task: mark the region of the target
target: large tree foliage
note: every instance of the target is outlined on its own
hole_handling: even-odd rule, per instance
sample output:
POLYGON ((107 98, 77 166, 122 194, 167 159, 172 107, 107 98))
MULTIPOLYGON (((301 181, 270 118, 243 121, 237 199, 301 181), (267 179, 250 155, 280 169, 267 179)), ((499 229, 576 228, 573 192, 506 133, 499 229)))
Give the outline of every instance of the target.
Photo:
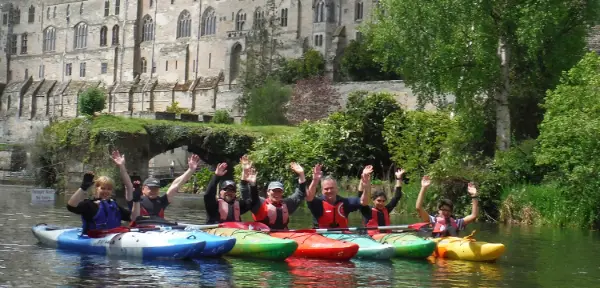
POLYGON ((496 147, 501 150, 509 149, 513 130, 517 136, 527 137, 537 133, 536 124, 541 118, 540 104, 546 90, 555 87, 561 72, 568 69, 580 59, 585 51, 585 37, 589 26, 598 16, 598 0, 497 0, 466 1, 450 0, 428 1, 384 0, 375 21, 367 29, 376 58, 385 67, 392 67, 420 97, 420 102, 435 102, 449 93, 454 95, 457 111, 468 111, 469 107, 483 98, 493 99, 496 131, 496 147), (533 121, 534 125, 522 125, 530 131, 511 128, 511 117, 517 123, 521 124, 533 121), (515 111, 525 114, 515 115, 515 111))
POLYGON ((380 63, 374 60, 375 56, 373 51, 369 47, 368 40, 359 39, 361 40, 352 40, 344 50, 341 62, 341 69, 345 77, 349 78, 352 81, 370 81, 389 80, 400 79, 400 76, 396 75, 395 71, 389 69, 385 69, 380 63))

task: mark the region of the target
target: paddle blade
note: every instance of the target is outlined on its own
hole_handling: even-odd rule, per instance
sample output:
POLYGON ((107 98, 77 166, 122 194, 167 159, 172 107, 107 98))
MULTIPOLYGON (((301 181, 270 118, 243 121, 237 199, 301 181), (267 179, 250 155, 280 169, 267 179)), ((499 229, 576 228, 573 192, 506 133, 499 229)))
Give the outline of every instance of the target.
POLYGON ((102 230, 98 230, 96 229, 92 230, 88 230, 87 233, 88 237, 93 238, 101 238, 106 236, 110 234, 122 233, 129 232, 131 228, 129 228, 121 226, 112 229, 102 230))
POLYGON ((427 222, 422 222, 424 223, 417 223, 408 225, 408 227, 409 229, 420 230, 427 227, 427 226, 431 226, 431 223, 427 222))
POLYGON ((225 228, 232 228, 248 230, 265 231, 269 231, 270 229, 268 226, 260 222, 223 222, 225 223, 220 223, 219 226, 225 228))

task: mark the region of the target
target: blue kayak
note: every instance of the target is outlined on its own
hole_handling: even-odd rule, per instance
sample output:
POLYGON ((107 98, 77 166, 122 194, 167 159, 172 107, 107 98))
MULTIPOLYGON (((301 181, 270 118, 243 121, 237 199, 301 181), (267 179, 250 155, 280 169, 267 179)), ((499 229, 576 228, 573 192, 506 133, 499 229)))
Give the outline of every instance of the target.
POLYGON ((43 224, 39 224, 31 228, 34 236, 44 245, 60 249, 90 254, 96 254, 110 256, 116 256, 128 258, 157 259, 186 259, 197 258, 203 253, 207 243, 204 237, 199 237, 198 233, 182 231, 159 231, 131 232, 110 234, 100 238, 90 238, 86 235, 81 235, 82 228, 68 228, 54 227, 43 224))
POLYGON ((203 231, 186 231, 183 233, 189 233, 198 239, 204 240, 206 243, 206 245, 196 258, 201 257, 219 257, 227 253, 234 248, 236 242, 236 238, 219 236, 207 233, 203 231))

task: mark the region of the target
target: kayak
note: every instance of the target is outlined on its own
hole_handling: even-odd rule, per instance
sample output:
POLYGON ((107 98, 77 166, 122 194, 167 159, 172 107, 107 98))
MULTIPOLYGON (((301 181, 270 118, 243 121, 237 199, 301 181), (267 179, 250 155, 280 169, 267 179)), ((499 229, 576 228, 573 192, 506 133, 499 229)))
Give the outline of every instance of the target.
POLYGON ((449 237, 441 237, 432 239, 437 245, 436 249, 432 255, 436 257, 458 260, 477 261, 485 262, 489 261, 493 261, 500 257, 504 253, 505 249, 504 244, 498 243, 490 243, 476 240, 471 238, 449 237))
POLYGON ((346 241, 358 244, 359 248, 358 253, 354 256, 357 258, 366 258, 380 260, 390 259, 394 256, 395 250, 393 246, 388 244, 383 244, 376 241, 367 235, 354 234, 344 233, 324 233, 323 236, 333 239, 346 241))
POLYGON ((214 228, 204 230, 208 233, 219 236, 232 237, 236 239, 235 246, 226 255, 241 257, 275 260, 284 260, 293 254, 298 247, 298 243, 289 239, 282 239, 270 236, 263 232, 248 230, 233 228, 214 228))
POLYGON ((203 231, 190 231, 187 233, 190 233, 199 239, 204 240, 206 244, 203 250, 199 253, 198 257, 219 257, 227 253, 233 249, 236 243, 236 238, 230 237, 219 236, 207 233, 203 231))
POLYGON ((109 234, 101 238, 90 238, 86 235, 81 235, 83 229, 79 228, 65 228, 49 226, 45 224, 39 224, 31 228, 33 234, 42 244, 59 249, 91 254, 96 254, 110 256, 119 256, 127 258, 158 259, 191 259, 198 255, 205 248, 206 242, 202 239, 197 239, 197 237, 192 237, 191 233, 179 231, 156 231, 119 233, 109 234))
POLYGON ((417 236, 413 234, 405 233, 381 233, 370 236, 380 243, 393 245, 395 252, 395 257, 401 257, 425 259, 430 256, 436 248, 436 244, 434 241, 417 236))
POLYGON ((284 232, 271 232, 270 236, 282 239, 290 239, 298 243, 298 247, 292 256, 306 258, 313 258, 331 260, 345 261, 349 260, 355 256, 359 250, 359 246, 357 244, 349 242, 336 240, 328 238, 316 233, 284 232))

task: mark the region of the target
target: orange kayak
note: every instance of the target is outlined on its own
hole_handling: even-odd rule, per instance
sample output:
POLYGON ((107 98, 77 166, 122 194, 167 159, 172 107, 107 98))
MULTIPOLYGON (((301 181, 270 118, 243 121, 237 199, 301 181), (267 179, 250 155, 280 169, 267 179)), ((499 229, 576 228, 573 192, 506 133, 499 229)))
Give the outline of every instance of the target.
POLYGON ((337 240, 326 237, 316 233, 284 232, 271 232, 269 235, 277 238, 294 240, 298 243, 298 247, 292 256, 307 258, 314 258, 330 260, 345 261, 349 260, 357 254, 359 249, 359 245, 350 242, 337 240))

